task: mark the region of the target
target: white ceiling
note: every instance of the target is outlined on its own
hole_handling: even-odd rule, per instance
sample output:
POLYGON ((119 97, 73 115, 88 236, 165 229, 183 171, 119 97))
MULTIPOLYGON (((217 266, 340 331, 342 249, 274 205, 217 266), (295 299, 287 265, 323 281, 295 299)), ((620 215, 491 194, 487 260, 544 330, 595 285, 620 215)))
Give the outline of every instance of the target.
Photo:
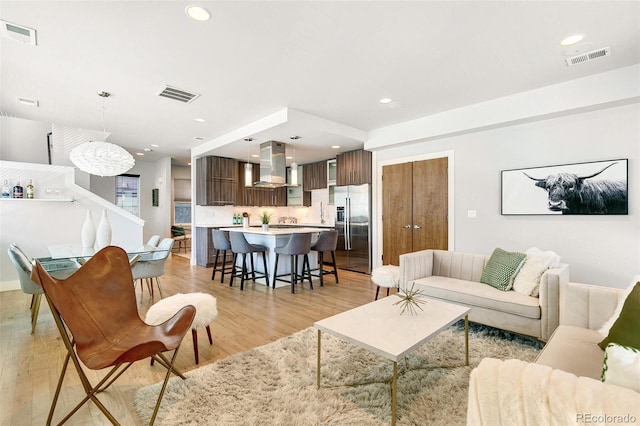
MULTIPOLYGON (((213 14, 208 22, 194 22, 183 11, 190 2, 94 1, 63 2, 1 1, 0 16, 3 20, 37 29, 37 47, 0 37, 1 81, 0 114, 86 129, 102 130, 102 100, 95 92, 104 90, 113 94, 105 102, 105 125, 110 140, 135 153, 156 143, 160 146, 138 160, 156 160, 168 155, 181 162, 188 162, 191 148, 216 139, 284 108, 302 111, 364 132, 439 112, 606 71, 640 62, 640 3, 636 1, 496 1, 326 2, 318 1, 290 2, 199 2, 213 14), (590 48, 611 47, 612 56, 567 68, 559 41, 575 32, 585 33, 590 48), (165 84, 202 94, 193 104, 183 104, 156 96, 165 84), (21 105, 16 97, 37 99, 39 108, 21 105), (393 98, 395 108, 377 103, 383 96, 393 98), (203 124, 194 123, 194 117, 207 119, 203 124)), ((362 147, 362 140, 307 127, 307 120, 292 120, 259 134, 241 134, 229 145, 212 152, 244 159, 263 141, 299 135, 295 158, 299 164, 336 155, 327 145, 341 144, 339 151, 362 147), (253 135, 252 144, 241 140, 253 135)))

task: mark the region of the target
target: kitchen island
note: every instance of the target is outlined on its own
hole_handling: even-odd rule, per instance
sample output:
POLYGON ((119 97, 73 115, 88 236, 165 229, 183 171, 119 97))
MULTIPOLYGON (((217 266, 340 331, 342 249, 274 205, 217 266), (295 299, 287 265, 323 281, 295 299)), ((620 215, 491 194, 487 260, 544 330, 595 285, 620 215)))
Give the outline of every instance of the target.
MULTIPOLYGON (((271 285, 275 282, 275 288, 289 286, 290 284, 282 281, 274 281, 275 277, 275 255, 274 248, 285 245, 293 233, 312 233, 312 244, 317 240, 319 233, 328 230, 325 228, 305 227, 285 228, 270 228, 264 232, 260 227, 227 227, 220 230, 231 232, 242 232, 249 243, 263 245, 267 247, 266 255, 269 281, 271 285)), ((285 256, 279 260, 278 269, 278 275, 291 272, 288 256, 285 256)), ((312 269, 316 267, 317 263, 317 253, 312 250, 309 254, 309 263, 312 269)), ((257 271, 263 272, 263 262, 255 254, 254 259, 254 265, 257 271)), ((257 279, 256 282, 264 285, 265 283, 263 279, 257 279)), ((241 267, 241 257, 239 257, 236 262, 241 267)), ((302 262, 300 262, 298 267, 302 268, 302 262)))

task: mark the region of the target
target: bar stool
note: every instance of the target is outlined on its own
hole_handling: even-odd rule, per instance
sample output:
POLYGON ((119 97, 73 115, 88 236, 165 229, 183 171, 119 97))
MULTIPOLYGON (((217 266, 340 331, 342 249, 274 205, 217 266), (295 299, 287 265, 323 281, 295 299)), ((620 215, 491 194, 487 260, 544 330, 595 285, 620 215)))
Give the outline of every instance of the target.
POLYGON ((335 252, 337 246, 338 234, 336 230, 327 231, 321 232, 317 241, 312 245, 310 249, 318 252, 318 260, 319 264, 318 269, 318 275, 312 274, 312 276, 319 277, 321 288, 323 285, 323 276, 326 274, 331 274, 335 276, 336 285, 339 282, 336 265, 335 252), (333 267, 333 271, 324 269, 324 251, 331 251, 332 263, 325 263, 328 265, 333 267))
POLYGON ((231 250, 231 244, 227 236, 225 231, 213 229, 212 234, 214 247, 216 250, 215 258, 213 267, 212 280, 216 279, 215 278, 216 271, 221 270, 221 283, 224 283, 224 279, 226 264, 226 258, 227 250, 231 250), (219 255, 222 250, 222 266, 220 270, 218 267, 218 263, 219 255))
POLYGON ((273 286, 275 289, 275 281, 291 282, 291 293, 295 293, 295 285, 300 277, 302 284, 305 278, 305 267, 306 269, 311 290, 313 288, 308 257, 311 245, 311 233, 292 233, 289 240, 285 245, 274 249, 276 256, 274 273, 273 286), (278 275, 277 273, 278 261, 281 254, 290 256, 291 262, 290 266, 291 270, 290 273, 278 275), (298 256, 303 255, 302 273, 298 275, 298 256), (289 276, 289 280, 280 277, 284 277, 289 276))
POLYGON ((253 253, 262 253, 264 268, 264 273, 259 273, 258 278, 264 277, 266 282, 267 287, 269 287, 269 282, 265 252, 266 253, 267 247, 262 245, 252 244, 249 243, 242 232, 230 232, 230 242, 233 255, 233 264, 230 283, 230 286, 233 286, 234 277, 241 276, 241 281, 240 290, 243 290, 244 283, 245 279, 249 279, 249 272, 246 266, 246 260, 247 254, 249 254, 251 265, 251 278, 255 283, 256 275, 253 258, 253 253), (238 274, 236 263, 238 254, 242 254, 242 267, 240 272, 238 274))

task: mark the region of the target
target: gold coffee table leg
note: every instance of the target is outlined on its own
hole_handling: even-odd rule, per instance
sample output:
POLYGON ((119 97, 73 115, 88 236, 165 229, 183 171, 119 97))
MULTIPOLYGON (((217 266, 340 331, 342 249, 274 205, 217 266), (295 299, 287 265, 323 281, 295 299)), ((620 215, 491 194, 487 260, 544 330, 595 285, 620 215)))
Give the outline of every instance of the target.
POLYGON ((465 318, 465 365, 469 367, 469 339, 468 330, 469 326, 468 319, 468 315, 466 315, 465 318))
POLYGON ((318 330, 317 335, 317 389, 321 388, 320 387, 320 374, 321 354, 321 330, 318 330))
POLYGON ((397 392, 397 363, 395 360, 393 363, 393 370, 392 387, 391 391, 392 391, 391 397, 392 399, 391 403, 392 403, 391 407, 392 411, 391 416, 391 426, 395 426, 396 422, 396 414, 397 392))

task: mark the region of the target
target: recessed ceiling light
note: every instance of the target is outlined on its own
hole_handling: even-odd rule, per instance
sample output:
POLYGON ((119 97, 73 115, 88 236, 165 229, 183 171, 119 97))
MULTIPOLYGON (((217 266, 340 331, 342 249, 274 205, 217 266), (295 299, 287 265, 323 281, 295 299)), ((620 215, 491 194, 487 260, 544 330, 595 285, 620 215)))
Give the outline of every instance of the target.
POLYGON ((144 148, 144 151, 146 152, 150 152, 153 150, 150 148, 144 148))
POLYGON ((211 16, 210 12, 206 9, 200 6, 194 5, 190 5, 185 8, 186 14, 191 18, 197 21, 205 21, 209 20, 211 16))
POLYGON ((144 156, 144 153, 140 152, 137 152, 136 155, 140 156, 144 156))
POLYGON ((574 34, 567 37, 559 43, 563 46, 569 46, 578 43, 584 39, 585 35, 586 34, 579 33, 578 34, 574 34))
POLYGON ((379 103, 383 104, 387 104, 392 102, 392 99, 390 98, 383 98, 379 100, 379 103))
POLYGON ((206 121, 205 119, 199 118, 195 118, 194 121, 198 123, 205 123, 206 121))
POLYGON ((257 158, 260 156, 257 154, 252 154, 251 157, 257 158))
POLYGON ((187 164, 188 166, 192 166, 190 165, 193 163, 189 162, 187 164))
POLYGON ((294 157, 290 156, 287 156, 285 158, 288 160, 290 160, 294 157))
POLYGON ((341 147, 338 145, 334 145, 330 147, 334 149, 338 149, 341 147))
POLYGON ((156 148, 160 146, 157 144, 150 144, 150 146, 156 148))
POLYGON ((295 136, 291 136, 290 139, 293 140, 297 140, 301 138, 300 136, 294 135, 295 136))
POLYGON ((194 140, 198 141, 202 141, 205 139, 202 137, 194 137, 194 140))
POLYGON ((248 138, 244 138, 244 141, 249 142, 253 141, 254 139, 250 137, 246 137, 248 138))

